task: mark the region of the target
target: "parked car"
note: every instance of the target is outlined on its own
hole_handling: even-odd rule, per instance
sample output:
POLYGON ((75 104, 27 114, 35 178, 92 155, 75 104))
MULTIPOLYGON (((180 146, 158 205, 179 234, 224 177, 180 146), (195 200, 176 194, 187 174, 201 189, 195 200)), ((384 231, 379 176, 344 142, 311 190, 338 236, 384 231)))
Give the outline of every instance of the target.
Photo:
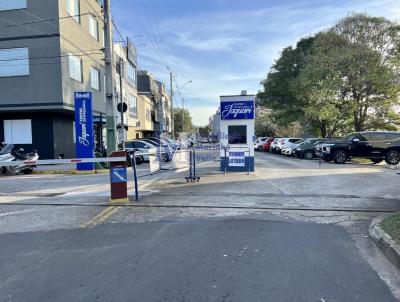
POLYGON ((172 155, 171 151, 162 147, 160 147, 154 142, 152 143, 151 141, 147 140, 131 140, 133 141, 129 141, 125 142, 125 147, 127 152, 130 153, 134 151, 139 150, 144 155, 139 155, 143 157, 143 161, 149 161, 150 157, 150 155, 158 155, 160 156, 160 160, 164 162, 170 161, 172 159, 172 155))
POLYGON ((293 149, 302 144, 305 141, 302 139, 294 143, 290 142, 286 143, 286 144, 282 150, 281 149, 281 154, 288 156, 293 156, 293 149))
POLYGON ((374 163, 379 163, 385 160, 387 164, 394 165, 398 165, 400 162, 400 132, 391 132, 372 131, 368 132, 359 132, 353 133, 338 141, 324 144, 320 146, 323 159, 327 161, 333 161, 339 164, 343 164, 348 160, 352 158, 365 158, 369 159, 374 163))
POLYGON ((305 140, 300 144, 294 147, 292 151, 292 155, 302 159, 304 158, 310 160, 317 156, 316 155, 315 148, 317 145, 326 141, 325 139, 317 138, 310 138, 305 140))
POLYGON ((282 137, 277 137, 271 142, 270 146, 269 151, 273 153, 276 153, 276 150, 278 142, 281 138, 282 137))
POLYGON ((301 138, 283 138, 279 139, 275 147, 275 153, 282 153, 282 150, 288 148, 293 147, 295 144, 296 143, 302 140, 301 138))
POLYGON ((258 151, 263 151, 263 145, 267 139, 270 139, 267 137, 261 137, 257 138, 254 142, 254 149, 258 151))
POLYGON ((264 142, 263 146, 263 150, 266 152, 268 152, 270 149, 270 147, 272 143, 274 140, 274 138, 269 138, 264 142))

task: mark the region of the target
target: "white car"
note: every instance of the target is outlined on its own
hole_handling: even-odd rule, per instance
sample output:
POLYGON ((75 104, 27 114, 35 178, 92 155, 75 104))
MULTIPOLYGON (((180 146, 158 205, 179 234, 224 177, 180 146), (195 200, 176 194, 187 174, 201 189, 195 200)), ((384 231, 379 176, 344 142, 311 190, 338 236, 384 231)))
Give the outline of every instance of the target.
POLYGON ((288 142, 286 146, 281 150, 281 154, 289 156, 294 156, 294 149, 296 148, 304 142, 304 141, 302 138, 301 140, 295 143, 288 142))
POLYGON ((132 140, 134 141, 129 141, 125 143, 126 151, 131 152, 137 150, 144 154, 140 156, 142 156, 144 161, 149 161, 150 155, 155 155, 158 153, 160 153, 160 157, 161 161, 165 161, 164 162, 169 160, 169 156, 167 152, 157 152, 160 148, 152 144, 147 141, 141 140, 132 140))
MULTIPOLYGON (((280 139, 279 139, 275 147, 275 149, 276 153, 280 153, 285 154, 282 152, 285 148, 285 152, 288 152, 289 148, 293 147, 303 139, 299 138, 282 138, 280 139)), ((290 148, 290 153, 291 151, 291 149, 290 148)))
POLYGON ((266 141, 269 138, 267 137, 260 137, 256 139, 254 143, 254 150, 261 151, 263 151, 263 145, 266 141))
POLYGON ((275 153, 276 153, 276 149, 278 142, 281 138, 275 138, 272 142, 270 146, 270 152, 275 153))

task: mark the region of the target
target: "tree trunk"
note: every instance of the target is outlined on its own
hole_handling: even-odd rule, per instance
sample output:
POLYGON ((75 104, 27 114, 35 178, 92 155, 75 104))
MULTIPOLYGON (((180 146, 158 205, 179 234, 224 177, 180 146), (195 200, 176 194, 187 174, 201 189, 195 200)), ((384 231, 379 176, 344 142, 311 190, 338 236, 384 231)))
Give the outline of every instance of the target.
POLYGON ((326 123, 322 122, 320 122, 320 129, 321 137, 323 137, 323 138, 327 136, 327 128, 326 123))

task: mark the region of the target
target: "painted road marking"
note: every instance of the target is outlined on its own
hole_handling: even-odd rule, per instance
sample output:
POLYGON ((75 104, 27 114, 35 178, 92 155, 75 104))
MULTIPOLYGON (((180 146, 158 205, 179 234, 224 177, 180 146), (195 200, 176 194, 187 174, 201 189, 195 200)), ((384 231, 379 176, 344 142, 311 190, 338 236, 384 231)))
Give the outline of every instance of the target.
POLYGON ((80 226, 80 228, 91 228, 105 221, 109 218, 121 208, 120 206, 110 206, 103 210, 93 218, 88 221, 80 226))
POLYGON ((36 211, 36 209, 25 209, 27 210, 22 210, 10 212, 0 213, 0 217, 2 217, 14 215, 30 212, 36 211))

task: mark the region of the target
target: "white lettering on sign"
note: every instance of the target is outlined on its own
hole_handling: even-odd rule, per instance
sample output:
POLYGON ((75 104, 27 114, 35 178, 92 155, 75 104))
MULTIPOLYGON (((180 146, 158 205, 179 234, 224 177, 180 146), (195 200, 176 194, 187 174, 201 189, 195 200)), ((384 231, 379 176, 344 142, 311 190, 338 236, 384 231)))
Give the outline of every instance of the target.
POLYGON ((232 116, 236 118, 238 114, 249 114, 252 112, 252 108, 247 107, 241 108, 233 108, 235 104, 230 104, 232 105, 227 105, 225 106, 223 111, 222 112, 222 116, 225 117, 232 116))
POLYGON ((86 101, 83 101, 82 103, 82 107, 79 108, 79 124, 81 128, 81 136, 78 137, 78 140, 80 144, 85 146, 85 147, 89 146, 89 140, 87 139, 89 136, 88 132, 87 134, 86 121, 87 123, 86 116, 87 116, 86 109, 86 101))
POLYGON ((90 98, 90 93, 75 93, 75 98, 88 99, 90 98))
POLYGON ((243 152, 230 152, 228 153, 229 159, 229 166, 244 167, 245 165, 245 153, 243 152))

